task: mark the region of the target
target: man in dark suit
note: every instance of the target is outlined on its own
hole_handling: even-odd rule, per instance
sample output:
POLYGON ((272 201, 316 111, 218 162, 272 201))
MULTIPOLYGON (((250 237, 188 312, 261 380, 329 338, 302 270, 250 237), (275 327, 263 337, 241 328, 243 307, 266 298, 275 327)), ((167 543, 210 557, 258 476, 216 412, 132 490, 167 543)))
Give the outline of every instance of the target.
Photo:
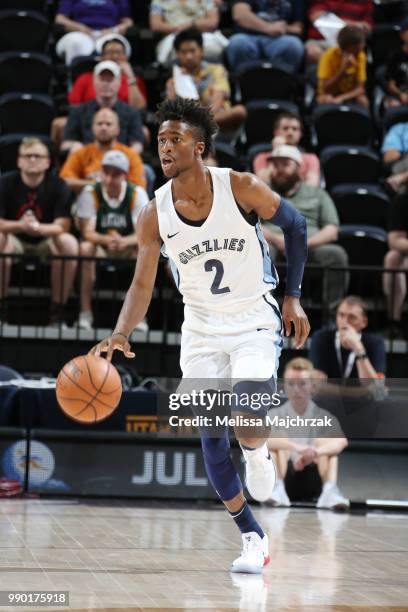
POLYGON ((354 296, 348 296, 342 300, 337 309, 336 316, 336 328, 332 329, 327 327, 321 329, 314 333, 311 340, 311 348, 309 356, 318 374, 326 378, 345 379, 351 378, 366 379, 373 379, 385 376, 386 364, 384 340, 378 335, 365 331, 368 324, 366 305, 360 297, 354 296))

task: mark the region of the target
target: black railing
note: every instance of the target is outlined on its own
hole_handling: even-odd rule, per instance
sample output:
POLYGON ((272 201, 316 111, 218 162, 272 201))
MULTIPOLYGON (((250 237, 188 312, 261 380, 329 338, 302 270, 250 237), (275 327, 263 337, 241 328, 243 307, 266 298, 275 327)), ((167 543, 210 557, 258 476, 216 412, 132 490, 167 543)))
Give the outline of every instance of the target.
MULTIPOLYGON (((133 276, 135 261, 112 259, 51 256, 44 260, 24 255, 12 255, 0 254, 0 275, 3 285, 1 294, 4 294, 5 267, 12 260, 11 281, 7 300, 0 300, 0 337, 11 336, 18 338, 26 337, 56 339, 78 339, 99 340, 102 332, 109 333, 115 324, 126 292, 133 276), (78 260, 78 268, 73 290, 67 304, 68 320, 68 330, 61 323, 52 333, 48 325, 48 307, 51 300, 50 265, 52 261, 61 261, 61 289, 65 273, 65 262, 69 260, 78 260), (86 334, 76 325, 79 309, 79 293, 81 274, 81 261, 95 260, 96 276, 93 295, 94 329, 86 334)), ((302 301, 314 330, 333 320, 336 303, 328 300, 326 296, 328 283, 336 284, 336 279, 347 282, 347 292, 362 296, 368 304, 370 330, 377 332, 385 328, 387 321, 386 299, 382 291, 382 280, 384 272, 391 274, 395 284, 396 275, 401 273, 400 269, 386 269, 376 266, 353 266, 341 268, 332 268, 311 264, 306 267, 302 291, 303 295, 302 301)), ((170 333, 180 331, 183 315, 182 301, 171 276, 167 260, 161 259, 148 316, 149 330, 143 338, 148 342, 151 333, 159 331, 162 335, 162 343, 167 344, 170 333)), ((274 294, 279 302, 284 294, 285 263, 277 266, 281 282, 274 294)), ((396 346, 395 338, 383 335, 390 343, 388 348, 392 353, 396 346)))

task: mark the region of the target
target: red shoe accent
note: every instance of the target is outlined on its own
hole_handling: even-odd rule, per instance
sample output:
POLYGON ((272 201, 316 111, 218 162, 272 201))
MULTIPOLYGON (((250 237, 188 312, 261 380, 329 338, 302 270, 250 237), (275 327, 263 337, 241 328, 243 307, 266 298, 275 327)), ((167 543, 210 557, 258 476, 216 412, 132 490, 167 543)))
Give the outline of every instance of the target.
POLYGON ((269 554, 268 556, 264 558, 264 562, 263 566, 265 566, 269 564, 271 559, 270 558, 269 554))

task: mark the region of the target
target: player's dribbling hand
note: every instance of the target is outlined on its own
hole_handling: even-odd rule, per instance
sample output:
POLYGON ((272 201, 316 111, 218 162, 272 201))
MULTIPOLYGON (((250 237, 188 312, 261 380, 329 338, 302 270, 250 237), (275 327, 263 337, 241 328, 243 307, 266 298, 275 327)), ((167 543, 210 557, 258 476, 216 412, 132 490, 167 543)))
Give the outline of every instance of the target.
POLYGON ((295 346, 298 350, 303 346, 310 332, 310 325, 306 314, 301 306, 298 298, 293 296, 285 296, 282 309, 282 316, 285 330, 285 334, 288 338, 291 334, 291 323, 293 323, 295 331, 295 346))
POLYGON ((116 350, 122 351, 125 357, 130 358, 135 358, 135 353, 131 351, 130 343, 124 335, 114 334, 111 336, 103 340, 93 347, 89 352, 97 357, 101 357, 101 353, 107 353, 106 357, 108 361, 112 361, 113 352, 116 350))

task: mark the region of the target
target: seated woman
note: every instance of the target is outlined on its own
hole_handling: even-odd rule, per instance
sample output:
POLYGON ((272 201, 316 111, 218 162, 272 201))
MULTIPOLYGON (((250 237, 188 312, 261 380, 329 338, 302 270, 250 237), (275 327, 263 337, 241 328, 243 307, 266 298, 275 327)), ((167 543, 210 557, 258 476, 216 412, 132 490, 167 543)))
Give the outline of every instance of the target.
POLYGON ((94 52, 97 39, 108 34, 113 33, 124 35, 133 22, 130 15, 128 0, 100 0, 95 6, 87 0, 60 0, 55 19, 55 23, 63 26, 67 33, 58 41, 56 48, 57 54, 61 57, 65 57, 65 62, 69 65, 75 57, 82 55, 88 55, 94 52))

